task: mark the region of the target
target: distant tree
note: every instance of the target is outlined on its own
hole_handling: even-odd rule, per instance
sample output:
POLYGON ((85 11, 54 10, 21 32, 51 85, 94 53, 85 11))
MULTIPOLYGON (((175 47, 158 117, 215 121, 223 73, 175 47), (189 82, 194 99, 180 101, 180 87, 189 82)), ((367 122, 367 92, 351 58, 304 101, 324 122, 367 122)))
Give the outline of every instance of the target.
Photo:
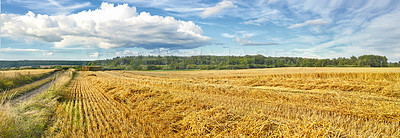
POLYGON ((353 56, 350 58, 349 64, 352 65, 357 65, 357 57, 353 56))
POLYGON ((298 67, 302 67, 302 59, 301 58, 297 58, 296 61, 296 66, 298 67))
POLYGON ((314 66, 319 67, 323 67, 323 60, 318 60, 314 65, 314 66))
MULTIPOLYGON (((300 67, 328 67, 349 66, 372 67, 392 67, 399 66, 398 62, 393 63, 389 63, 386 56, 370 55, 365 55, 358 57, 353 56, 349 58, 342 57, 330 59, 317 59, 294 57, 265 57, 261 55, 233 56, 213 56, 207 55, 205 56, 179 57, 180 56, 140 56, 118 57, 111 59, 92 61, 90 64, 103 66, 107 69, 146 70, 156 70, 160 69, 164 70, 183 69, 241 69, 254 68, 295 66, 300 67), (147 66, 149 65, 155 65, 153 66, 147 66)), ((0 61, 0 66, 3 68, 11 65, 12 64, 17 64, 13 66, 23 66, 20 62, 4 62, 0 61)), ((89 65, 86 61, 85 64, 89 65)))
POLYGON ((284 63, 283 59, 279 59, 278 61, 277 59, 276 66, 277 67, 284 67, 284 63))
POLYGON ((274 60, 272 57, 269 57, 265 59, 265 64, 267 65, 274 66, 275 61, 274 60))

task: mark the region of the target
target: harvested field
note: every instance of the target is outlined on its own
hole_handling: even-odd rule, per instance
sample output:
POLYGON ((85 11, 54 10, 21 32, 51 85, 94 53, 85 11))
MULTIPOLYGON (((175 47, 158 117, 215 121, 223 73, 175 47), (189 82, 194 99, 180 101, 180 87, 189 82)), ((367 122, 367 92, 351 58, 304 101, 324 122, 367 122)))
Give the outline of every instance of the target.
POLYGON ((162 137, 167 136, 180 137, 231 136, 235 137, 248 136, 260 137, 264 136, 335 137, 371 137, 400 137, 400 105, 399 92, 400 72, 398 68, 281 68, 276 69, 241 70, 227 71, 193 71, 143 72, 117 71, 95 72, 80 72, 65 90, 66 100, 57 107, 56 116, 57 120, 49 131, 49 135, 56 136, 83 136, 90 137, 97 136, 146 137, 151 136, 162 137))

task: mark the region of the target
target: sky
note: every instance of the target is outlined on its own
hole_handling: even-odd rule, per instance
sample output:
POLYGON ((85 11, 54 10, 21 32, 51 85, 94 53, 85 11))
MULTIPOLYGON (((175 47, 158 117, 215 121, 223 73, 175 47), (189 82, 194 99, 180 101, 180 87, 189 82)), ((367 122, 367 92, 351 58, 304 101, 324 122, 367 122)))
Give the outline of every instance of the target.
POLYGON ((398 62, 400 58, 400 0, 394 0, 232 0, 193 0, 187 1, 175 0, 46 0, 1 0, 1 35, 0 60, 92 60, 107 59, 115 57, 143 55, 172 55, 181 56, 204 55, 234 55, 239 56, 260 54, 266 56, 280 56, 315 58, 332 58, 358 56, 369 54, 386 56, 390 62, 398 62))

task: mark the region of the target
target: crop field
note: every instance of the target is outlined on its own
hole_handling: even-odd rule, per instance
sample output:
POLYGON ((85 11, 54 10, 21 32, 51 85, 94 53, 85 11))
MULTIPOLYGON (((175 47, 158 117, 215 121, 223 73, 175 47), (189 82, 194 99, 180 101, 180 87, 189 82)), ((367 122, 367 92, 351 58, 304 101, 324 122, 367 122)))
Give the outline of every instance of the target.
POLYGON ((19 76, 34 75, 40 74, 49 73, 55 70, 53 69, 27 69, 25 70, 14 70, 4 71, 0 71, 0 78, 14 78, 19 76))
POLYGON ((8 90, 22 86, 26 84, 31 83, 38 80, 42 79, 52 74, 52 73, 56 71, 53 69, 31 69, 27 70, 16 70, 4 71, 0 71, 0 98, 2 98, 1 94, 2 96, 5 92, 6 94, 8 90))
POLYGON ((212 136, 253 137, 272 137, 277 136, 292 137, 400 137, 400 68, 274 68, 267 69, 204 71, 117 71, 91 72, 78 72, 77 74, 64 91, 64 100, 56 107, 55 121, 50 127, 46 135, 50 136, 67 137, 79 136, 92 137, 206 137, 212 136))

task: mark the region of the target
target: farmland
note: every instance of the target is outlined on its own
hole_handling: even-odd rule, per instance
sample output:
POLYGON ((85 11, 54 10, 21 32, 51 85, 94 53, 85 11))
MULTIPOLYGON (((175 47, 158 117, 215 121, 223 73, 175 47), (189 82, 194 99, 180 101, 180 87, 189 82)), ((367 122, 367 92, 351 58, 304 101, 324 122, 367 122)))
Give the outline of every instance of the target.
POLYGON ((1 92, 21 86, 44 78, 52 74, 55 70, 53 69, 29 69, 27 70, 16 70, 4 71, 0 71, 0 92, 1 92))
POLYGON ((347 138, 400 138, 400 0, 249 0, 196 0, 192 1, 174 0, 149 1, 141 0, 1 0, 0 5, 0 138, 23 138, 40 137, 73 138, 77 137, 92 138, 115 137, 120 138, 193 138, 223 137, 232 138, 276 138, 295 137, 318 138, 322 137, 347 138))
POLYGON ((97 137, 116 136, 125 137, 163 137, 167 136, 181 137, 228 136, 240 137, 245 136, 258 137, 262 136, 333 137, 353 137, 357 136, 366 137, 371 136, 375 137, 400 136, 400 68, 274 68, 269 69, 234 70, 222 71, 128 71, 79 72, 62 93, 64 100, 56 107, 54 123, 50 126, 46 133, 47 136, 70 137, 74 136, 97 137))
POLYGON ((73 74, 74 70, 70 70, 66 71, 60 71, 49 77, 42 80, 31 83, 24 86, 13 89, 12 90, 0 93, 0 137, 39 137, 43 135, 47 127, 51 122, 50 117, 51 119, 53 115, 54 109, 58 104, 61 97, 60 91, 64 89, 71 79, 73 74), (40 89, 31 91, 37 87, 41 87, 45 83, 50 85, 48 89, 40 89), (8 93, 12 93, 12 97, 5 98, 8 93), (15 93, 24 94, 24 95, 19 97, 15 93), (28 92, 26 94, 20 92, 22 91, 28 92))
POLYGON ((14 70, 4 71, 0 71, 0 77, 9 78, 13 78, 23 75, 23 76, 30 75, 35 75, 39 74, 48 73, 54 71, 54 69, 27 69, 25 70, 14 70))

